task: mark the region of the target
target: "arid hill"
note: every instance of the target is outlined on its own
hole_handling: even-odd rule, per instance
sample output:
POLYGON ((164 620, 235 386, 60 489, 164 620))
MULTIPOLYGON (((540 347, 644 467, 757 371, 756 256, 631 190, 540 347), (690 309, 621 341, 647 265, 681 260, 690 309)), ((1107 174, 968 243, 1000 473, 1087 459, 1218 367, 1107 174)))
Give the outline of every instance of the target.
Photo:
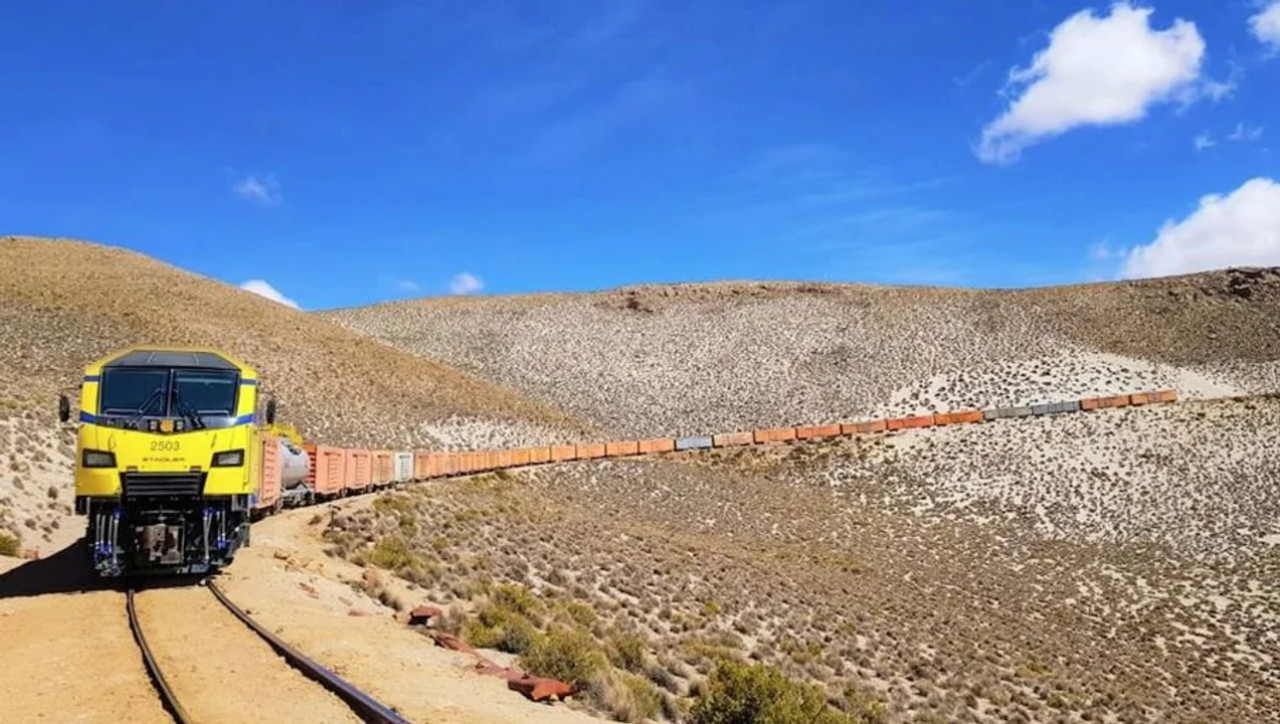
POLYGON ((1161 279, 1024 290, 976 290, 821 284, 732 282, 624 288, 600 293, 412 300, 322 313, 323 317, 392 345, 454 366, 558 406, 617 435, 691 434, 778 424, 813 423, 870 414, 1037 402, 1168 385, 1192 396, 1280 390, 1280 269, 1242 269, 1161 279))
POLYGON ((0 237, 0 404, 12 410, 54 411, 57 392, 75 392, 83 364, 117 348, 142 343, 210 346, 228 350, 260 370, 266 388, 279 399, 282 418, 296 423, 305 434, 337 445, 494 445, 557 437, 553 431, 570 423, 568 418, 545 405, 443 365, 388 348, 307 313, 302 313, 226 284, 172 267, 137 253, 79 241, 0 237))
MULTIPOLYGON (((779 445, 570 463, 412 489, 333 517, 329 537, 351 560, 389 567, 422 586, 428 601, 448 607, 459 630, 475 645, 521 648, 513 612, 503 585, 528 589, 529 625, 578 625, 619 668, 648 679, 667 718, 698 691, 721 657, 764 662, 818 686, 856 722, 1272 722, 1280 697, 1275 657, 1280 638, 1280 593, 1269 582, 1280 572, 1280 463, 1268 451, 1280 441, 1280 398, 1250 397, 955 426, 813 444, 779 445)), ((636 703, 624 696, 601 696, 600 707, 622 718, 636 703)))

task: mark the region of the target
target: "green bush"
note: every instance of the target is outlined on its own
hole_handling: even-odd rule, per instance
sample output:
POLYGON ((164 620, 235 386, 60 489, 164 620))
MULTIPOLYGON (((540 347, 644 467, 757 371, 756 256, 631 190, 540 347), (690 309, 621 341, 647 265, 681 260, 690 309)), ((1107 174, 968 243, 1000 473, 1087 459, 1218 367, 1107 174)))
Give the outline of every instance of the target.
POLYGON ((595 624, 597 619, 597 615, 592 607, 584 603, 576 601, 572 601, 563 605, 563 610, 569 620, 584 628, 589 628, 595 624))
POLYGON ((558 629, 545 635, 536 637, 529 649, 520 657, 518 665, 530 673, 539 676, 554 678, 584 688, 598 675, 608 667, 607 659, 588 632, 577 629, 568 630, 558 629))
POLYGON ((483 648, 493 648, 510 653, 521 654, 528 650, 538 634, 537 629, 521 611, 511 605, 509 600, 501 596, 495 596, 480 612, 477 617, 468 621, 463 627, 463 638, 473 646, 483 648))
POLYGON ((763 665, 752 665, 731 661, 721 661, 713 671, 703 691, 690 711, 690 721, 694 724, 787 724, 803 722, 807 724, 832 724, 853 722, 857 720, 828 706, 822 690, 814 685, 793 681, 778 669, 763 665))
POLYGON ((369 563, 378 567, 393 571, 398 571, 404 568, 411 568, 420 560, 412 550, 406 540, 398 536, 392 536, 378 540, 369 554, 368 559, 369 563))
POLYGON ((0 555, 10 556, 15 557, 19 555, 21 542, 19 537, 6 531, 0 530, 0 555))
POLYGON ((527 588, 518 585, 506 584, 498 587, 491 593, 491 601, 496 605, 511 610, 524 616, 528 616, 538 611, 540 607, 540 602, 527 588))

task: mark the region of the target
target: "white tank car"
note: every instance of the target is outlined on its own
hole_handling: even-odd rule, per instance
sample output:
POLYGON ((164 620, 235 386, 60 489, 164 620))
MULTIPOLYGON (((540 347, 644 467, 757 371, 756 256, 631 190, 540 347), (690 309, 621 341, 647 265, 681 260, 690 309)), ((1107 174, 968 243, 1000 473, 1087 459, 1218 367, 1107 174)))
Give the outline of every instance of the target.
POLYGON ((308 504, 312 501, 314 494, 305 483, 310 469, 310 461, 309 456, 305 450, 295 446, 285 438, 279 440, 281 467, 281 484, 286 503, 291 505, 308 504))

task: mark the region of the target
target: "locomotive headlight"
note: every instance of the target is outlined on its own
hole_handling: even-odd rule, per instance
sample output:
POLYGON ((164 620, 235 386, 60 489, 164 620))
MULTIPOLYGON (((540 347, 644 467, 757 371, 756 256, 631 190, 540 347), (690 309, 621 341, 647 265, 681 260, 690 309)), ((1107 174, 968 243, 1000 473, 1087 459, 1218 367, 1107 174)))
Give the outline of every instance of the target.
POLYGON ((114 468, 116 464, 114 453, 110 452, 86 449, 82 455, 82 463, 85 468, 114 468))
POLYGON ((212 465, 214 467, 238 467, 243 465, 244 459, 244 449, 238 449, 236 450, 218 452, 214 455, 212 465))

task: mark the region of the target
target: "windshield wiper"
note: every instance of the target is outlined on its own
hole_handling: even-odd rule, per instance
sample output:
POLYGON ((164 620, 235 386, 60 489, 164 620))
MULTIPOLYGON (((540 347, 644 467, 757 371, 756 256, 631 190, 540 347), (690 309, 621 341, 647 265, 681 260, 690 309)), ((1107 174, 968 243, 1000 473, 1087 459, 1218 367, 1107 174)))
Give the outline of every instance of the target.
POLYGON ((165 386, 161 385, 154 390, 151 394, 126 420, 127 427, 137 427, 141 420, 146 414, 148 409, 153 403, 158 398, 165 392, 165 386))
POLYGON ((183 419, 191 425, 195 429, 204 429, 206 426, 199 414, 188 405, 182 401, 179 391, 175 384, 172 400, 175 408, 182 415, 183 419))

